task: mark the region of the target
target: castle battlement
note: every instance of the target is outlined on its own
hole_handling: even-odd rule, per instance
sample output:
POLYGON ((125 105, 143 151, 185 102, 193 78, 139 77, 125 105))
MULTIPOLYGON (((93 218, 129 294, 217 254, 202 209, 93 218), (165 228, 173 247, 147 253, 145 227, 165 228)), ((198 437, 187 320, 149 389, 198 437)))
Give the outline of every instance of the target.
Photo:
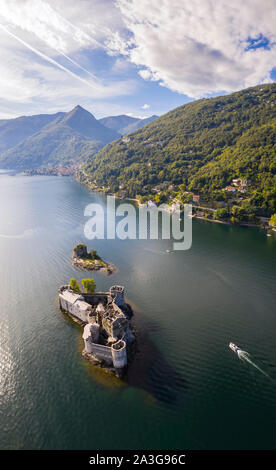
POLYGON ((83 333, 84 347, 85 345, 84 356, 96 363, 100 363, 112 368, 116 371, 117 375, 121 375, 127 364, 127 348, 134 340, 134 336, 130 328, 130 307, 125 303, 123 286, 111 286, 108 292, 82 293, 81 294, 74 292, 70 286, 62 286, 59 290, 59 296, 60 308, 68 313, 84 327, 83 333))

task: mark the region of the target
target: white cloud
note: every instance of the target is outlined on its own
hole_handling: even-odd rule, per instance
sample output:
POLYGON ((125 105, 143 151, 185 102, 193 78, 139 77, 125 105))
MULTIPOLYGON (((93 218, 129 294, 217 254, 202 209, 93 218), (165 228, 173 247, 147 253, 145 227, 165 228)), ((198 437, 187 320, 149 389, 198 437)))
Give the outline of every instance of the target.
POLYGON ((53 112, 59 109, 68 109, 78 102, 92 110, 94 106, 100 114, 104 113, 104 106, 110 98, 110 110, 138 112, 130 106, 126 109, 119 103, 115 103, 115 97, 134 94, 142 81, 132 79, 134 70, 145 80, 152 80, 170 89, 196 98, 214 93, 227 92, 270 80, 270 71, 276 64, 276 36, 275 31, 276 17, 275 0, 231 0, 192 0, 87 0, 1 0, 0 11, 0 23, 12 33, 31 46, 32 51, 0 29, 0 98, 2 115, 21 112, 53 112), (117 57, 108 57, 109 70, 102 69, 102 64, 92 60, 95 50, 102 55, 117 55, 117 57), (262 36, 269 40, 269 48, 248 49, 248 38, 256 39, 262 47, 262 36))
POLYGON ((53 112, 62 108, 69 109, 77 103, 81 103, 91 108, 91 102, 132 94, 136 90, 136 85, 133 79, 113 77, 106 74, 104 80, 99 80, 92 72, 88 53, 96 48, 105 50, 104 40, 106 34, 110 34, 110 25, 117 26, 119 14, 118 9, 109 4, 109 12, 103 20, 104 7, 100 0, 94 0, 94 2, 66 0, 47 1, 43 0, 1 0, 0 13, 0 90, 1 112, 2 117, 13 116, 22 110, 28 114, 38 112, 53 112))
POLYGON ((133 94, 136 86, 134 82, 130 80, 113 81, 108 85, 93 83, 92 87, 72 76, 36 55, 15 40, 7 41, 8 37, 3 31, 0 35, 0 52, 1 56, 0 67, 0 101, 1 105, 0 118, 14 117, 20 114, 34 114, 44 112, 52 113, 62 110, 68 110, 74 107, 78 103, 92 111, 99 108, 98 102, 102 101, 108 109, 107 99, 114 99, 114 96, 121 96, 133 94))
MULTIPOLYGON (((64 53, 68 53, 83 47, 99 47, 100 43, 87 32, 85 26, 72 23, 68 18, 64 17, 62 13, 54 8, 61 2, 49 2, 42 0, 1 0, 1 4, 0 15, 9 23, 17 27, 34 35, 50 47, 64 53)), ((83 2, 78 1, 79 9, 83 2)), ((64 3, 61 11, 64 10, 64 3)))
POLYGON ((147 69, 143 69, 138 72, 141 77, 146 80, 148 80, 152 79, 153 75, 151 71, 147 69))
POLYGON ((146 116, 140 115, 134 112, 129 112, 125 113, 127 116, 139 119, 144 119, 149 116, 146 116))
POLYGON ((120 10, 130 36, 127 43, 121 40, 116 31, 116 41, 108 43, 118 51, 129 56, 130 61, 140 67, 139 75, 146 80, 153 80, 173 90, 196 98, 212 93, 224 91, 228 92, 269 80, 271 70, 276 64, 276 15, 275 0, 248 0, 244 1, 212 0, 160 0, 138 0, 117 0, 116 4, 120 10), (249 38, 259 40, 262 34, 269 42, 269 50, 263 47, 248 50, 249 38))
POLYGON ((150 105, 149 104, 145 104, 140 108, 147 110, 145 109, 149 109, 150 107, 150 105))

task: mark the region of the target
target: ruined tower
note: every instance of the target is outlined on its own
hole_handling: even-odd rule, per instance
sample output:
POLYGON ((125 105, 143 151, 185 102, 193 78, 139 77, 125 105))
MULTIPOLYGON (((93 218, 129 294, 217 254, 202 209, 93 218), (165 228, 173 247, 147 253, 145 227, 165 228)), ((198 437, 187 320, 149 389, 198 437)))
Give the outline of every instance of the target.
POLYGON ((114 303, 119 307, 121 307, 125 306, 124 291, 125 290, 123 286, 116 285, 111 287, 110 288, 110 294, 113 299, 114 303))

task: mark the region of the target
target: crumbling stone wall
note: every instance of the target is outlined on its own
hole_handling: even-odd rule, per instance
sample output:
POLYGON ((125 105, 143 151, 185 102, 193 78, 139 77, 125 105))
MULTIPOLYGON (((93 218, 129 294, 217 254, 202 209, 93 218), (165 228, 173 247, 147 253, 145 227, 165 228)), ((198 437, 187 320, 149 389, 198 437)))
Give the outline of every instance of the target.
POLYGON ((125 341, 121 340, 116 343, 115 343, 111 346, 112 354, 113 364, 116 369, 123 369, 127 364, 127 360, 126 345, 125 341))
POLYGON ((125 305, 124 296, 124 288, 121 286, 113 286, 108 293, 103 293, 99 292, 90 294, 77 294, 73 292, 69 286, 62 286, 59 291, 60 305, 62 308, 86 323, 83 334, 86 353, 90 354, 109 365, 113 365, 116 370, 124 368, 127 364, 126 342, 131 340, 129 321, 118 304, 125 305), (103 340, 105 333, 110 338, 103 340), (98 344, 105 341, 108 345, 98 344))
POLYGON ((105 305, 110 302, 112 302, 112 298, 110 297, 108 293, 97 292, 95 293, 83 293, 82 295, 85 301, 89 303, 91 305, 97 305, 101 302, 104 306, 105 305))
POLYGON ((115 285, 111 287, 109 291, 112 298, 115 304, 119 307, 123 307, 125 304, 124 292, 124 288, 123 286, 115 285))
POLYGON ((112 351, 110 347, 98 344, 92 343, 91 346, 92 354, 100 360, 103 360, 109 364, 113 364, 112 351))
POLYGON ((86 258, 88 256, 87 247, 85 244, 80 244, 76 246, 73 251, 75 256, 79 258, 86 258))

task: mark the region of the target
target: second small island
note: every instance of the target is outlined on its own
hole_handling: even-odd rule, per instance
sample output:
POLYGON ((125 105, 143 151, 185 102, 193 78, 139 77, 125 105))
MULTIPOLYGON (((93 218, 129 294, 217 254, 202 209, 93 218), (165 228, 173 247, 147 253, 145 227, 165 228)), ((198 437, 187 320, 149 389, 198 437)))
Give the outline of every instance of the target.
POLYGON ((81 269, 93 271, 100 270, 105 270, 108 275, 112 274, 116 269, 114 265, 105 261, 100 257, 95 249, 91 249, 88 253, 87 244, 81 243, 74 247, 72 257, 72 264, 77 267, 81 269))

